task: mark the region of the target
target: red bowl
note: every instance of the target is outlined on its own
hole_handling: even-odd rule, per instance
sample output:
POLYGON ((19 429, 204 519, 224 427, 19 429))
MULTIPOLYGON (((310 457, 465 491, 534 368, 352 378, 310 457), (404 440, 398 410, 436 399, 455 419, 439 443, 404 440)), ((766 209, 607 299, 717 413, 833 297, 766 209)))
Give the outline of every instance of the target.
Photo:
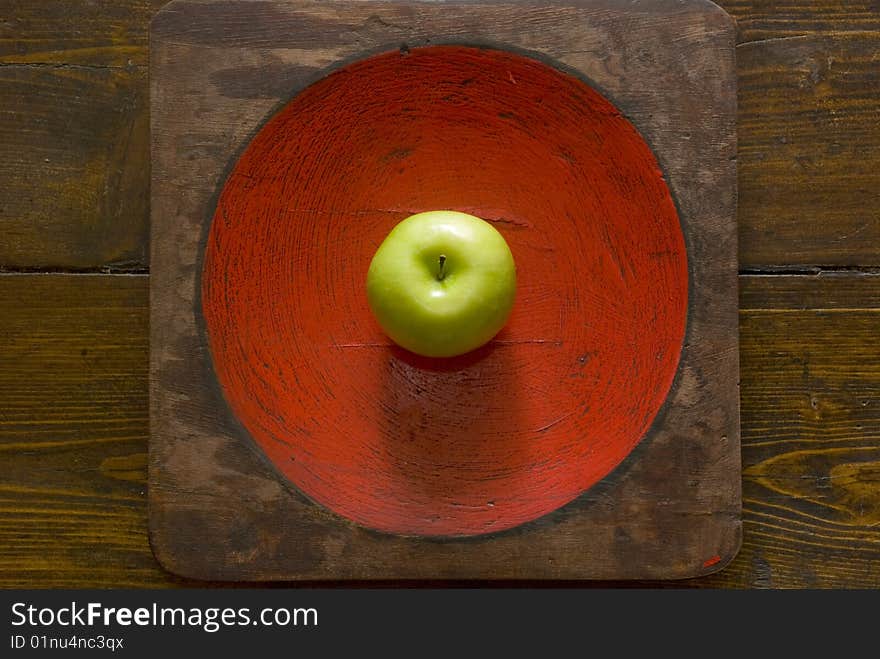
POLYGON ((315 502, 360 525, 390 533, 435 536, 467 536, 508 529, 551 512, 575 498, 610 473, 644 437, 663 404, 677 370, 686 323, 688 280, 687 254, 675 206, 652 150, 622 113, 588 83, 540 61, 507 51, 459 46, 437 46, 385 53, 344 66, 305 89, 269 118, 234 165, 220 195, 205 248, 202 278, 202 311, 215 372, 231 410, 282 475, 315 502), (390 344, 369 312, 363 285, 371 257, 392 226, 412 213, 437 209, 461 210, 491 221, 509 242, 518 270, 518 295, 510 322, 492 343, 473 353, 451 360, 420 359, 390 344))

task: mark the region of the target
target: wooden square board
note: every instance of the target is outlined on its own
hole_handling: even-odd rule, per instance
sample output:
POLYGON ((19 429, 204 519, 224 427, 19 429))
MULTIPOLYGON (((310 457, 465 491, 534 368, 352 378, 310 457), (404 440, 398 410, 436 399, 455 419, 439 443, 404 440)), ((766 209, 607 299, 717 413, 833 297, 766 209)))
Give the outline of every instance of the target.
MULTIPOLYGON (((412 2, 209 1, 175 0, 158 14, 151 31, 152 182, 150 532, 154 551, 165 568, 187 577, 218 580, 429 578, 647 579, 698 576, 721 568, 734 556, 740 544, 740 481, 738 387, 734 29, 731 19, 711 2, 412 2), (218 364, 217 342, 210 345, 212 314, 205 315, 205 253, 229 244, 212 233, 212 222, 227 222, 229 180, 248 194, 271 178, 288 176, 247 153, 262 138, 270 155, 277 144, 261 135, 287 111, 304 135, 316 121, 301 120, 314 100, 340 98, 348 109, 370 94, 371 84, 354 93, 366 73, 361 62, 390 62, 394 75, 407 76, 414 66, 433 72, 444 57, 472 58, 470 49, 504 67, 503 82, 482 80, 480 70, 430 105, 440 119, 463 108, 494 108, 485 133, 503 121, 520 120, 522 131, 541 132, 515 111, 496 113, 495 101, 516 86, 520 94, 545 67, 580 82, 591 111, 634 126, 652 152, 677 216, 686 253, 686 324, 672 383, 661 390, 662 406, 647 416, 636 446, 599 481, 573 496, 542 486, 567 464, 565 455, 541 455, 540 427, 523 440, 534 453, 534 498, 552 502, 520 524, 505 523, 506 500, 483 498, 460 517, 481 520, 485 533, 394 532, 395 526, 415 504, 387 495, 390 527, 365 522, 382 499, 371 489, 368 470, 357 474, 363 506, 346 507, 347 496, 318 495, 307 475, 357 470, 357 460, 314 459, 320 443, 300 455, 314 458, 301 472, 287 472, 269 443, 258 441, 267 423, 277 423, 294 437, 333 432, 362 432, 368 418, 317 405, 308 419, 288 418, 261 401, 264 425, 230 398, 228 365, 218 364), (262 169, 258 181, 244 163, 249 159, 262 169), (337 86, 320 95, 316 91, 331 77, 337 86), (474 93, 457 94, 475 79, 474 93)), ((316 216, 367 226, 377 211, 391 227, 436 191, 446 173, 416 187, 413 207, 378 208, 349 190, 346 210, 315 208, 296 214, 298 236, 336 228, 316 216)), ((555 230, 519 219, 499 201, 490 211, 494 222, 518 224, 518 234, 509 233, 515 253, 535 237, 552 252, 555 230)), ((376 343, 381 363, 430 383, 438 371, 376 343)), ((506 430, 515 433, 516 413, 531 404, 528 421, 541 413, 527 397, 498 395, 496 408, 479 412, 511 418, 506 430)), ((577 159, 561 146, 569 134, 549 126, 567 110, 548 114, 548 130, 527 148, 554 145, 564 171, 577 159)), ((558 329, 542 329, 533 341, 565 348, 578 314, 559 315, 558 329)), ((263 261, 256 259, 220 298, 232 306, 246 279, 261 277, 263 261)), ((412 135, 389 155, 402 176, 417 151, 412 135)), ((646 314, 643 332, 631 331, 632 341, 657 334, 663 305, 646 314)), ((582 447, 590 427, 558 425, 553 433, 569 432, 567 448, 582 447)), ((604 384, 618 392, 638 392, 644 373, 634 366, 628 380, 604 384)), ((440 518, 456 519, 455 491, 435 495, 440 518)), ((324 392, 327 402, 365 376, 357 369, 324 392)), ((523 305, 540 298, 552 317, 554 299, 526 285, 523 305)), ((562 103, 562 78, 535 102, 562 103)), ((474 396, 474 384, 466 378, 455 384, 451 396, 474 396)), ((345 176, 371 176, 376 165, 356 164, 345 176)), ((258 305, 242 317, 241 328, 266 310, 258 305)), ((253 245, 273 243, 272 224, 267 235, 254 234, 253 245)), ((581 385, 559 381, 553 391, 578 392, 581 385)), ((307 267, 320 272, 328 256, 297 255, 318 260, 307 267)), ((315 157, 327 158, 329 143, 313 143, 315 157)), ((421 416, 408 430, 433 431, 421 416)), ((376 472, 375 487, 387 487, 389 474, 376 472)), ((596 263, 637 274, 598 255, 596 263)), ((512 318, 509 339, 527 325, 512 318)), ((306 373, 295 369, 281 374, 291 382, 306 373)), ((341 333, 327 314, 327 334, 341 333)), ((575 217, 566 230, 584 233, 575 217)), ((394 428, 410 421, 394 415, 394 428)), ((595 354, 583 351, 581 366, 595 354)), ((380 139, 368 129, 369 145, 380 139)), ((336 133, 357 122, 339 123, 336 133)))

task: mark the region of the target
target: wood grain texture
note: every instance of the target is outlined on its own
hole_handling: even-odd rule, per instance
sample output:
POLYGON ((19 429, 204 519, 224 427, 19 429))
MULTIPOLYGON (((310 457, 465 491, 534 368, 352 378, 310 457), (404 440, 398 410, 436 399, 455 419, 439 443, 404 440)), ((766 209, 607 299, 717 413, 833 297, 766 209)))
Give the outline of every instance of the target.
POLYGON ((825 277, 750 277, 742 279, 741 339, 742 365, 744 546, 731 568, 704 582, 712 586, 874 588, 880 586, 880 349, 876 340, 880 323, 880 276, 852 274, 825 277))
POLYGON ((801 2, 797 0, 719 0, 719 4, 736 17, 738 29, 737 61, 739 97, 738 129, 740 258, 742 267, 756 271, 808 265, 845 266, 877 266, 880 262, 880 124, 876 119, 880 106, 880 70, 876 55, 880 46, 880 10, 873 0, 801 2))
POLYGON ((3 238, 0 242, 0 269, 32 269, 36 266, 53 269, 136 269, 144 267, 147 246, 148 184, 148 119, 146 97, 146 71, 144 67, 119 69, 68 66, 0 65, 0 180, 0 222, 3 238))
POLYGON ((5 182, 0 191, 0 221, 5 239, 0 242, 0 270, 143 270, 147 263, 149 162, 146 67, 149 19, 165 2, 142 0, 63 0, 44 3, 21 0, 5 0, 0 9, 0 177, 5 182))
POLYGON ((861 34, 825 36, 809 35, 740 44, 737 48, 739 91, 739 205, 741 266, 747 268, 811 264, 840 266, 877 265, 880 261, 880 123, 876 120, 880 111, 880 34, 868 36, 861 34))
POLYGON ((718 5, 722 7, 737 20, 739 41, 746 42, 785 38, 797 35, 847 33, 880 33, 880 12, 875 0, 819 0, 808 2, 801 0, 719 0, 718 5))
POLYGON ((154 585, 169 581, 154 561, 147 542, 145 488, 147 419, 147 277, 38 275, 0 275, 0 587, 77 587, 154 585))
MULTIPOLYGON (((147 538, 146 507, 148 277, 111 276, 0 275, 0 587, 98 587, 195 585, 172 578, 154 562, 147 538)), ((742 427, 744 466, 744 543, 739 555, 723 572, 674 584, 681 587, 778 588, 838 587, 880 588, 880 480, 875 469, 880 456, 880 370, 877 357, 876 332, 880 307, 880 276, 848 275, 741 277, 742 427)))
MULTIPOLYGON (((232 580, 390 578, 674 578, 717 571, 733 556, 739 543, 739 468, 737 395, 733 28, 729 18, 709 2, 645 3, 635 11, 616 2, 573 6, 482 3, 421 5, 415 14, 407 3, 271 2, 177 2, 154 21, 151 41, 152 129, 153 138, 152 241, 150 522, 153 546, 162 563, 179 575, 232 580), (261 463, 266 459, 233 419, 217 414, 223 407, 196 314, 201 242, 230 162, 273 108, 336 62, 360 59, 365 53, 390 51, 399 59, 436 40, 522 49, 591 80, 624 112, 654 151, 676 203, 688 249, 690 284, 687 332, 679 372, 659 421, 613 475, 562 508, 509 532, 443 542, 370 532, 311 503, 261 463), (258 70, 262 81, 257 91, 251 85, 258 70), (675 96, 662 93, 672 86, 682 91, 675 96), (649 55, 671 47, 663 59, 649 55)), ((355 183, 352 222, 401 202, 373 203, 355 183)), ((321 213, 284 218, 325 233, 328 225, 321 213)), ((558 297, 549 302, 565 322, 577 322, 578 311, 565 312, 558 297)), ((289 424, 321 424, 318 410, 289 424)), ((538 460, 561 459, 534 446, 538 460)), ((428 182, 436 168, 427 167, 416 173, 428 182)), ((271 175, 254 177, 245 185, 261 186, 271 175)), ((269 399, 268 415, 284 415, 269 399)), ((338 322, 327 325, 328 335, 338 334, 338 322)), ((326 195, 317 196, 318 210, 325 210, 326 195)), ((548 95, 545 102, 563 104, 563 99, 548 95)), ((391 394, 403 395, 402 380, 391 394)))
POLYGON ((95 67, 122 67, 132 65, 143 65, 147 63, 148 25, 153 14, 168 0, 54 0, 50 2, 34 2, 30 0, 3 0, 0 16, 0 65, 9 63, 77 65, 95 67))
POLYGON ((770 275, 741 277, 739 295, 740 315, 757 310, 785 309, 822 310, 872 309, 880 306, 880 278, 877 272, 821 271, 801 276, 782 276, 774 278, 770 275))

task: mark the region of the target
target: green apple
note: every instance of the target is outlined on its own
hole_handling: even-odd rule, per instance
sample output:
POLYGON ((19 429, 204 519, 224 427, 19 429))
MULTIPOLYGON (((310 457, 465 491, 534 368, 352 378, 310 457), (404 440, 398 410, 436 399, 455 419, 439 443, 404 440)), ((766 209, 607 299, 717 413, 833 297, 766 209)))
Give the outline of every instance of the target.
POLYGON ((512 254, 502 235, 489 223, 472 215, 454 211, 441 210, 421 213, 408 217, 395 226, 379 247, 368 269, 366 288, 369 305, 384 332, 398 345, 417 354, 430 357, 449 357, 464 354, 489 342, 506 323, 513 305, 516 287, 516 272, 512 254))

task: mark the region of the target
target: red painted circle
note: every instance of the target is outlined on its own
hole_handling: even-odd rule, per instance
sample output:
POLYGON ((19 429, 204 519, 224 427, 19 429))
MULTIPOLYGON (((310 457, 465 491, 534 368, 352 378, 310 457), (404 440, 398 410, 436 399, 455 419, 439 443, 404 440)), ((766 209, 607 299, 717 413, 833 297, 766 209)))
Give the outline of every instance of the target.
POLYGON ((666 397, 676 371, 685 329, 688 279, 685 247, 674 204, 650 148, 617 109, 587 84, 535 60, 503 51, 447 46, 383 54, 348 65, 302 91, 267 122, 240 157, 222 190, 207 241, 202 278, 203 311, 216 374, 232 411, 281 473, 313 500, 362 525, 391 533, 448 536, 473 535, 510 528, 555 510, 606 476, 643 437, 666 397), (458 209, 490 220, 507 239, 518 266, 518 294, 511 320, 494 341, 477 352, 451 360, 420 359, 390 345, 368 310, 364 286, 370 258, 392 227, 410 214, 431 209, 458 209))

